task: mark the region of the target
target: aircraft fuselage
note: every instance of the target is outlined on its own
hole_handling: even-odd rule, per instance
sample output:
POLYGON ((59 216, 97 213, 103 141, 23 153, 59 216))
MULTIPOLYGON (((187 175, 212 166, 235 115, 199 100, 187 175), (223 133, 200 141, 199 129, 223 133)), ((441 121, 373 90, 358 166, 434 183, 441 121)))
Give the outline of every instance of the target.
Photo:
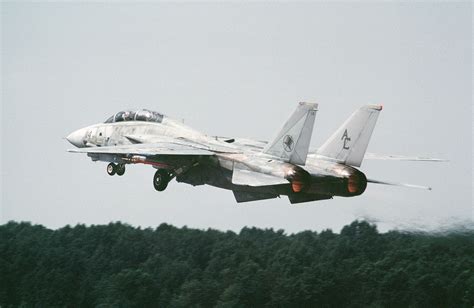
POLYGON ((97 124, 80 129, 70 134, 67 138, 72 144, 78 147, 105 147, 129 145, 146 143, 151 144, 166 137, 176 140, 184 140, 199 144, 204 144, 216 152, 216 156, 196 156, 192 157, 164 155, 151 158, 145 158, 134 155, 87 154, 95 161, 102 161, 120 164, 144 163, 152 165, 157 169, 165 169, 170 171, 178 182, 184 182, 195 186, 206 184, 240 193, 244 197, 248 194, 259 194, 263 197, 286 195, 294 198, 295 204, 299 199, 303 201, 327 199, 337 196, 352 197, 363 193, 367 184, 365 175, 355 168, 335 162, 309 157, 306 164, 302 166, 278 160, 261 152, 266 143, 245 139, 233 139, 231 143, 224 138, 219 138, 208 136, 166 116, 161 123, 134 121, 97 124), (287 183, 280 183, 273 185, 254 186, 234 184, 232 179, 236 164, 252 172, 286 179, 287 183))

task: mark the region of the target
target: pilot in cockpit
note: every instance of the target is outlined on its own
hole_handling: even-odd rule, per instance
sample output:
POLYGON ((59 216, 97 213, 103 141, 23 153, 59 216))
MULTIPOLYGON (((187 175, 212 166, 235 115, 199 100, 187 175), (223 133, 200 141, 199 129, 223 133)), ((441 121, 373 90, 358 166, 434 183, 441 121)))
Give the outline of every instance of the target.
POLYGON ((154 122, 161 123, 163 119, 163 115, 157 112, 152 111, 144 109, 137 111, 131 111, 129 110, 125 111, 121 111, 112 116, 105 121, 105 123, 113 123, 125 121, 137 121, 154 122))

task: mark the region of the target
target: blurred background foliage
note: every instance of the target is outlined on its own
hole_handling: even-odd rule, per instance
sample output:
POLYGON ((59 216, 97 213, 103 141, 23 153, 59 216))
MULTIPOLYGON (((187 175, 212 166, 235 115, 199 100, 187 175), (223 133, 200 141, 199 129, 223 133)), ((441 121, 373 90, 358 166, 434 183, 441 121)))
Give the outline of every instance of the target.
POLYGON ((328 230, 319 233, 310 231, 287 235, 283 230, 244 228, 239 233, 178 228, 163 223, 155 229, 136 228, 119 222, 102 225, 66 227, 56 230, 51 230, 39 225, 11 222, 0 226, 0 306, 5 307, 29 306, 46 307, 296 307, 472 307, 474 303, 474 231, 463 231, 446 234, 408 233, 396 231, 380 234, 375 226, 363 221, 356 221, 341 230, 340 235, 328 230))

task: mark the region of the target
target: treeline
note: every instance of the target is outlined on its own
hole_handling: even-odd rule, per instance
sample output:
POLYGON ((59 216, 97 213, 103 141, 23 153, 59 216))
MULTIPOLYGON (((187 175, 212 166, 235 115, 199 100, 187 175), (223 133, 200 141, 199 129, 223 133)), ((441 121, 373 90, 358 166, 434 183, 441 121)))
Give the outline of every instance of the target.
POLYGON ((376 227, 365 222, 356 221, 342 229, 340 235, 328 230, 319 233, 307 231, 287 236, 282 230, 243 228, 240 233, 178 228, 164 224, 155 229, 139 229, 120 223, 87 227, 83 225, 52 230, 39 225, 12 222, 0 226, 0 307, 105 307, 326 307, 472 307, 474 303, 474 231, 445 235, 412 234, 396 232, 378 233, 376 227))

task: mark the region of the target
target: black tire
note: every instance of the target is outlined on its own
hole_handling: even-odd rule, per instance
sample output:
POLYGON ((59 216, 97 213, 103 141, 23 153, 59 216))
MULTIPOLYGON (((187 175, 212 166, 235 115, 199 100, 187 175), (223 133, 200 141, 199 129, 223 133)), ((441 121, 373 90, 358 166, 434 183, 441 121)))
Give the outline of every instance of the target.
POLYGON ((115 175, 117 171, 117 165, 113 163, 109 163, 107 167, 107 173, 111 176, 115 175))
POLYGON ((155 190, 160 191, 164 191, 167 187, 168 184, 170 180, 170 176, 169 172, 163 169, 160 169, 156 171, 156 172, 153 179, 153 183, 155 190))
POLYGON ((126 169, 124 164, 120 164, 118 165, 117 166, 116 173, 119 177, 120 176, 124 175, 126 169))

